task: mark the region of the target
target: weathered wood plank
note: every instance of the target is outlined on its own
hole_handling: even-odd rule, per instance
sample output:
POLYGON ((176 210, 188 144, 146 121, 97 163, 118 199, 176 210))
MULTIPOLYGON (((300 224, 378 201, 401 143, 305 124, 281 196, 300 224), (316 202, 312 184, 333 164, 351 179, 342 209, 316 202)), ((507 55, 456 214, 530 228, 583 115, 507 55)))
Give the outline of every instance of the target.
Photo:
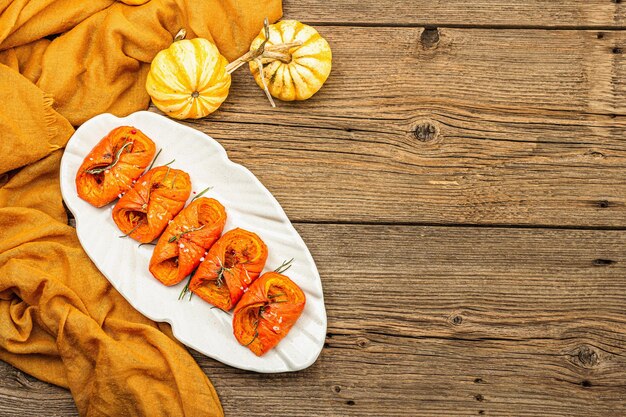
MULTIPOLYGON (((317 363, 307 370, 293 374, 261 375, 230 368, 195 353, 196 358, 217 387, 227 415, 284 416, 508 415, 525 416, 617 416, 626 414, 626 252, 626 233, 618 231, 558 230, 450 227, 328 225, 297 225, 318 264, 324 285, 329 321, 327 345, 317 363)), ((39 382, 20 383, 14 369, 4 364, 0 365, 0 416, 76 415, 68 394, 39 382)))
POLYGON ((78 415, 74 402, 68 390, 40 381, 16 369, 4 362, 0 361, 0 415, 4 417, 62 417, 78 415))
POLYGON ((366 2, 355 0, 338 0, 331 3, 321 0, 304 0, 295 2, 286 1, 284 5, 284 17, 316 24, 331 24, 344 23, 350 25, 381 25, 396 26, 400 25, 477 27, 549 27, 598 26, 620 28, 625 27, 626 15, 626 7, 621 0, 571 0, 564 2, 545 0, 531 0, 512 2, 501 0, 468 0, 388 1, 366 2))
POLYGON ((561 226, 626 227, 626 144, 623 139, 626 132, 626 61, 621 49, 626 43, 626 32, 519 30, 479 30, 445 29, 425 35, 422 28, 380 28, 321 27, 333 46, 334 68, 327 85, 308 102, 280 103, 278 109, 271 109, 246 69, 235 74, 230 97, 220 110, 207 119, 188 123, 220 140, 234 160, 246 164, 275 195, 294 221, 319 221, 451 224, 516 224, 561 226))

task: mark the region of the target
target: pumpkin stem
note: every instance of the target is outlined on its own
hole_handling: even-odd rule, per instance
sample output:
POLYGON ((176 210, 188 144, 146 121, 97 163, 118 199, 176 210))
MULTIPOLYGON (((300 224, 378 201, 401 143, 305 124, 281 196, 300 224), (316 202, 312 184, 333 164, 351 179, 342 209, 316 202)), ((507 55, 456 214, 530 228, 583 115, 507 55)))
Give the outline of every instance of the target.
POLYGON ((230 74, 245 64, 251 61, 257 61, 258 58, 263 59, 265 63, 275 60, 279 60, 285 63, 289 63, 293 60, 289 49, 298 47, 302 45, 302 41, 296 41, 294 42, 265 46, 269 39, 269 23, 267 18, 264 19, 264 26, 265 38, 261 44, 257 49, 249 51, 226 66, 226 71, 230 74))
POLYGON ((183 28, 181 28, 177 33, 174 38, 173 41, 174 42, 182 40, 186 37, 186 30, 183 28))
POLYGON ((288 51, 292 48, 298 47, 302 45, 302 42, 296 41, 297 42, 283 43, 285 44, 272 45, 266 46, 262 58, 269 62, 273 60, 279 60, 286 64, 290 63, 292 60, 292 54, 288 51))
POLYGON ((262 81, 264 91, 272 107, 277 107, 269 91, 264 72, 263 64, 278 60, 288 65, 292 60, 292 55, 290 49, 302 46, 303 42, 297 41, 273 45, 266 45, 269 39, 270 35, 269 23, 267 17, 264 20, 264 30, 265 38, 258 48, 249 51, 226 66, 226 71, 229 75, 245 64, 252 61, 256 62, 262 81))
POLYGON ((266 82, 262 61, 260 57, 259 57, 255 60, 259 68, 261 78, 263 86, 263 89, 270 103, 272 108, 273 108, 277 107, 269 91, 268 86, 266 82))
POLYGON ((265 50, 265 46, 269 38, 269 29, 268 20, 266 17, 264 21, 265 34, 265 38, 259 47, 255 50, 249 51, 226 66, 226 73, 230 74, 242 66, 246 63, 256 59, 262 56, 265 50))

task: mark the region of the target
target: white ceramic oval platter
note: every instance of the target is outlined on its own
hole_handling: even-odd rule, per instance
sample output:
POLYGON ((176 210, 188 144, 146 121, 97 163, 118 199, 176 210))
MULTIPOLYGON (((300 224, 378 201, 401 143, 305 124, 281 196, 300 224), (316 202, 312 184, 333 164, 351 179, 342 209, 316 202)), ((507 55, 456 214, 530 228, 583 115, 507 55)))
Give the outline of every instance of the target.
POLYGON ((131 305, 151 320, 169 322, 176 338, 186 345, 212 358, 234 367, 259 372, 270 373, 302 370, 314 363, 321 351, 325 340, 327 320, 320 277, 310 252, 275 198, 248 169, 229 160, 223 147, 213 139, 201 132, 154 113, 143 111, 121 118, 108 114, 97 115, 79 127, 69 141, 61 162, 61 189, 64 201, 75 217, 78 237, 87 254, 103 274, 131 305), (264 272, 277 268, 285 260, 294 259, 292 267, 285 273, 305 291, 306 305, 301 316, 289 333, 276 347, 259 358, 247 348, 239 344, 233 335, 231 315, 212 306, 196 296, 179 300, 179 295, 187 280, 171 287, 164 286, 149 273, 148 266, 154 245, 139 246, 135 239, 123 238, 111 215, 114 202, 102 208, 95 208, 78 197, 75 180, 77 170, 86 156, 96 144, 114 128, 123 125, 134 126, 142 131, 155 142, 157 149, 163 149, 154 166, 176 160, 170 166, 186 171, 191 177, 193 191, 198 193, 208 187, 213 187, 204 196, 217 199, 226 207, 227 221, 224 232, 239 227, 257 233, 268 246, 269 254, 264 272))

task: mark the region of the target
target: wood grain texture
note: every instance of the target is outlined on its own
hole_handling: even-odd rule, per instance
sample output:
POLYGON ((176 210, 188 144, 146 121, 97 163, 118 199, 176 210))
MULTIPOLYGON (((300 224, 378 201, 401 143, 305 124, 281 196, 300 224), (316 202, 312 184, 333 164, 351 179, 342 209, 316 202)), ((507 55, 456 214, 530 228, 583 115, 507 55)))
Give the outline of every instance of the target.
MULTIPOLYGON (((322 275, 329 320, 327 343, 317 363, 303 372, 265 376, 238 370, 193 353, 215 385, 228 416, 586 416, 626 416, 626 196, 626 81, 626 4, 617 0, 526 1, 478 0, 383 2, 303 0, 284 3, 285 16, 316 25, 333 49, 333 71, 325 87, 307 103, 280 103, 272 110, 245 68, 235 73, 228 101, 211 118, 185 123, 218 139, 234 161, 245 164, 277 197, 311 249, 322 275)), ((0 362, 0 416, 76 416, 70 393, 36 380, 0 362)))
POLYGON ((292 220, 310 222, 382 222, 386 223, 536 225, 586 227, 626 227, 626 144, 623 139, 626 132, 626 62, 622 49, 626 44, 626 32, 608 31, 441 29, 430 33, 421 28, 322 27, 321 32, 331 41, 335 66, 326 86, 308 102, 282 103, 272 110, 246 68, 235 74, 229 98, 222 108, 207 120, 186 123, 213 136, 224 145, 232 159, 249 167, 279 200, 292 220))
MULTIPOLYGON (((618 416, 626 414, 626 251, 626 233, 610 231, 401 226, 321 225, 297 225, 319 266, 324 285, 329 321, 327 343, 317 363, 303 372, 274 375, 263 375, 233 369, 198 354, 194 355, 219 392, 227 416, 395 416, 406 415, 443 416, 504 415, 533 416, 618 416)), ((76 415, 69 393, 23 375, 4 363, 0 365, 0 416, 76 415)))
POLYGON ((385 26, 413 25, 418 26, 497 27, 601 27, 624 28, 626 15, 626 5, 620 0, 574 0, 562 1, 540 0, 511 1, 497 0, 462 0, 394 1, 388 0, 372 2, 355 0, 338 0, 331 3, 321 0, 303 0, 295 2, 285 2, 284 7, 285 16, 314 24, 334 24, 341 23, 352 26, 364 25, 385 26))

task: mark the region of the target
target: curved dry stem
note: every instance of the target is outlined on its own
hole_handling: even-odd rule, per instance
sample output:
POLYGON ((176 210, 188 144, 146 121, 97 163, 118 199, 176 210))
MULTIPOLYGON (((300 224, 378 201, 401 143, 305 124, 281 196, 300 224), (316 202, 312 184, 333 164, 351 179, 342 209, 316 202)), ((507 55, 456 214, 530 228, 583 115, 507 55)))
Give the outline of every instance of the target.
POLYGON ((226 66, 226 71, 229 75, 248 62, 255 61, 258 65, 263 86, 263 89, 272 107, 275 109, 276 105, 269 91, 265 77, 263 63, 267 63, 278 60, 288 65, 292 60, 291 49, 301 46, 303 43, 299 41, 273 45, 266 45, 270 35, 268 18, 264 18, 264 26, 265 38, 259 47, 256 49, 249 51, 226 66))
POLYGON ((263 64, 261 58, 259 57, 260 58, 256 58, 257 65, 259 66, 260 75, 262 82, 264 91, 272 107, 273 108, 277 107, 269 91, 267 83, 265 77, 263 64))
POLYGON ((279 60, 285 63, 290 63, 292 60, 290 49, 301 46, 303 42, 299 41, 273 45, 266 45, 269 39, 269 23, 266 17, 264 21, 265 38, 261 44, 257 49, 249 51, 226 66, 226 71, 230 74, 246 63, 252 61, 256 61, 258 57, 267 61, 279 60))
POLYGON ((174 37, 173 42, 179 41, 185 39, 186 35, 186 30, 183 28, 181 28, 174 37))

